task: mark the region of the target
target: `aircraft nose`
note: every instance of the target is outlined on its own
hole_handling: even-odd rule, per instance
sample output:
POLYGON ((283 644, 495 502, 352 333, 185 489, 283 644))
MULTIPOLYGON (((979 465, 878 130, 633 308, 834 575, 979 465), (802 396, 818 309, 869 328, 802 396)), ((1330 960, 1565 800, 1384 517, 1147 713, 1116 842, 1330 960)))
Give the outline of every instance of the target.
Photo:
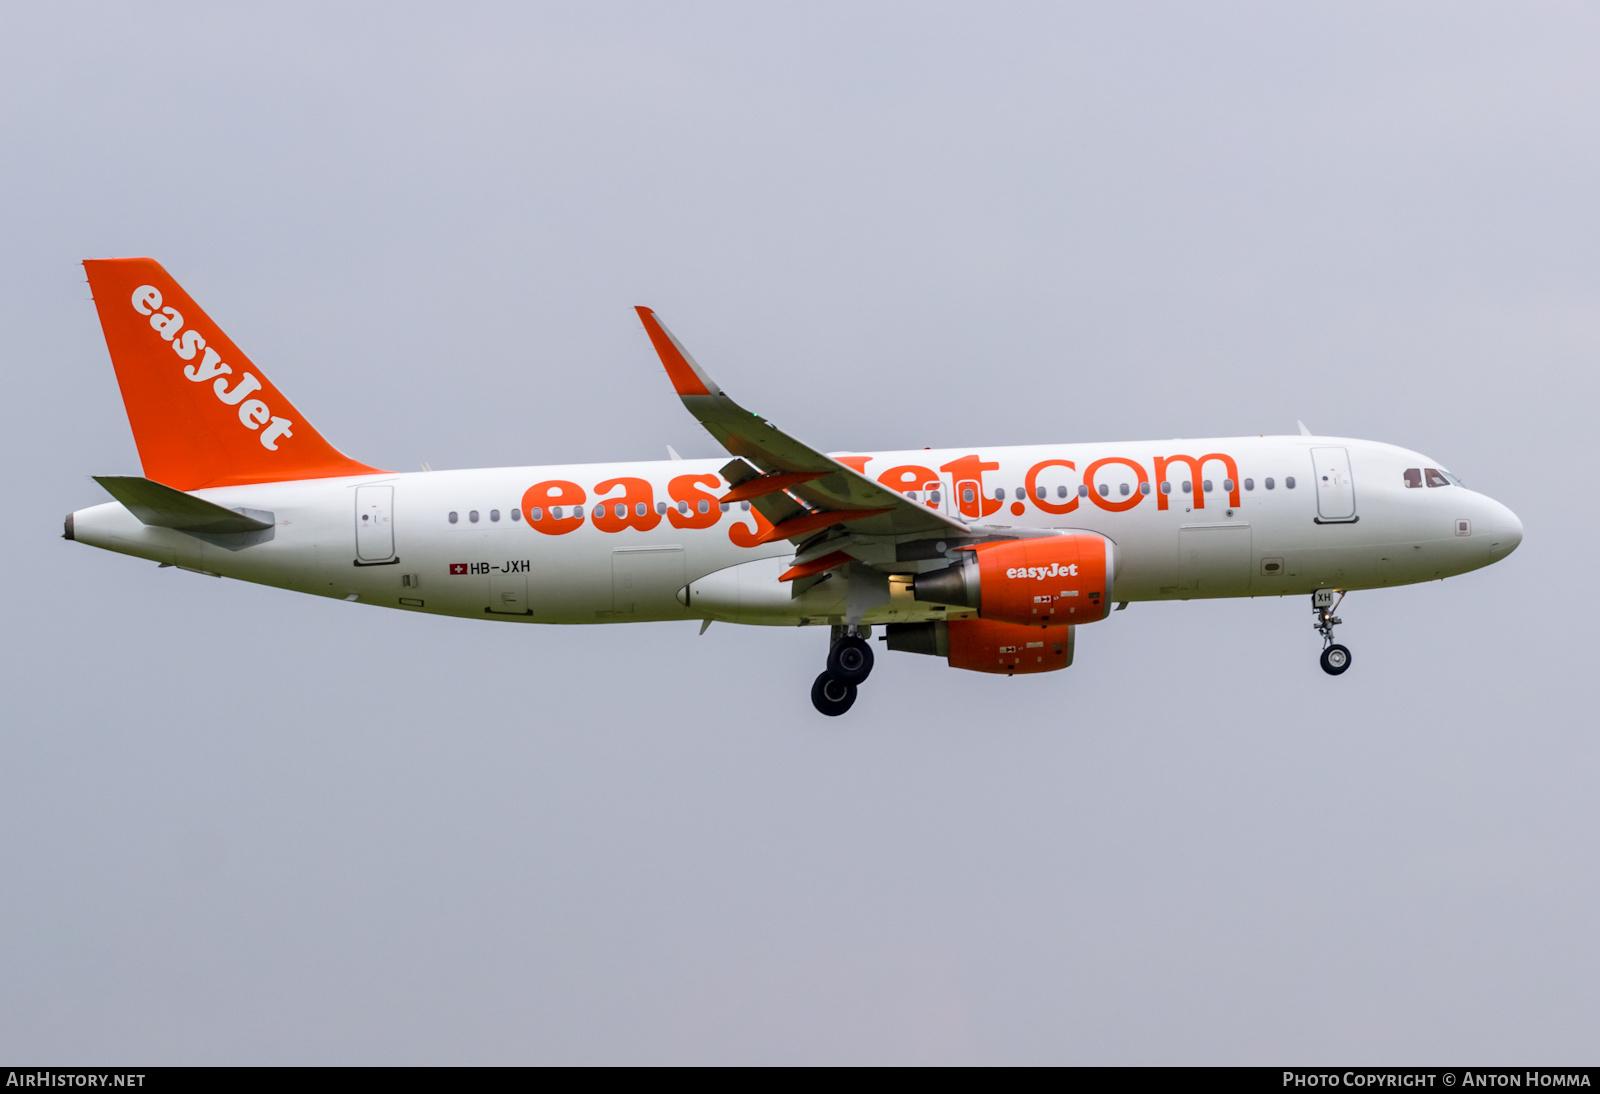
POLYGON ((1496 558, 1503 557, 1514 551, 1523 539, 1523 526, 1519 518, 1506 506, 1489 498, 1490 511, 1486 525, 1491 534, 1491 548, 1496 558))

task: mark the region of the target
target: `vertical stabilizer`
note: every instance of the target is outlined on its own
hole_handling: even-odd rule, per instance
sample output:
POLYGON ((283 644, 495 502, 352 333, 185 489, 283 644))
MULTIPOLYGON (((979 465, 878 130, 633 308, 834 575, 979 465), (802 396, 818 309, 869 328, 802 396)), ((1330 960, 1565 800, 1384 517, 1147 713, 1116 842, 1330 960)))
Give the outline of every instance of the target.
POLYGON ((86 260, 84 264, 146 477, 179 490, 265 482, 374 473, 379 470, 349 459, 330 445, 158 263, 148 258, 86 260))

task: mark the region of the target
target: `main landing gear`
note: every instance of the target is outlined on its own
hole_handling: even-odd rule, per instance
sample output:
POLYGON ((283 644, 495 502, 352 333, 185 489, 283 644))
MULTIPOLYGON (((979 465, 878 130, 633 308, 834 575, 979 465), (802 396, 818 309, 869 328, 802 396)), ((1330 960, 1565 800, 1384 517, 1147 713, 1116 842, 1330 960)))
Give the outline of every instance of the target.
POLYGON ((866 680, 872 670, 874 658, 871 648, 866 639, 868 628, 853 626, 834 626, 834 639, 827 658, 827 669, 815 679, 811 692, 812 703, 820 713, 831 717, 841 715, 851 708, 856 698, 858 685, 866 680))
POLYGON ((1330 675, 1340 675, 1350 667, 1351 654, 1348 648, 1333 641, 1333 629, 1343 621, 1334 615, 1345 594, 1340 590, 1338 600, 1334 600, 1334 589, 1316 590, 1312 595, 1313 609, 1316 619, 1313 627, 1323 636, 1324 646, 1320 659, 1321 668, 1330 675))

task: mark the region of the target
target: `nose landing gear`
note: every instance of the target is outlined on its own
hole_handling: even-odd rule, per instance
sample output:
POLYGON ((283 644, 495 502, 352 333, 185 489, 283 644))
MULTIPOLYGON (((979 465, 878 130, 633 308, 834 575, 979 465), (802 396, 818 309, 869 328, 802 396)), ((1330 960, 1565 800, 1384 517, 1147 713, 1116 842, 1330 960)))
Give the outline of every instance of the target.
POLYGON ((1343 621, 1334 615, 1345 594, 1340 590, 1338 600, 1334 600, 1334 589, 1321 589, 1312 594, 1312 606, 1316 620, 1313 627, 1323 636, 1324 648, 1320 658, 1321 668, 1330 675, 1340 675, 1350 667, 1351 654, 1348 648, 1333 641, 1333 628, 1343 621))
POLYGON ((820 713, 831 717, 841 715, 851 708, 856 698, 858 685, 870 675, 874 661, 874 655, 866 639, 869 627, 847 626, 834 627, 834 640, 828 655, 826 670, 815 679, 811 692, 812 703, 820 713))

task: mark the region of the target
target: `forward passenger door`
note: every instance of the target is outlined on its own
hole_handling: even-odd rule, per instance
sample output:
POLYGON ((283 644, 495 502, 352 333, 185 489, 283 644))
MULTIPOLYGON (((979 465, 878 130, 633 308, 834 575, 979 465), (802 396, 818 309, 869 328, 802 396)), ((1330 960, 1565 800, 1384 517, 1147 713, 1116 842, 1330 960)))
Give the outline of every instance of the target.
POLYGON ((1353 484, 1348 452, 1344 447, 1311 448, 1316 488, 1319 518, 1320 522, 1354 522, 1357 518, 1353 484))

